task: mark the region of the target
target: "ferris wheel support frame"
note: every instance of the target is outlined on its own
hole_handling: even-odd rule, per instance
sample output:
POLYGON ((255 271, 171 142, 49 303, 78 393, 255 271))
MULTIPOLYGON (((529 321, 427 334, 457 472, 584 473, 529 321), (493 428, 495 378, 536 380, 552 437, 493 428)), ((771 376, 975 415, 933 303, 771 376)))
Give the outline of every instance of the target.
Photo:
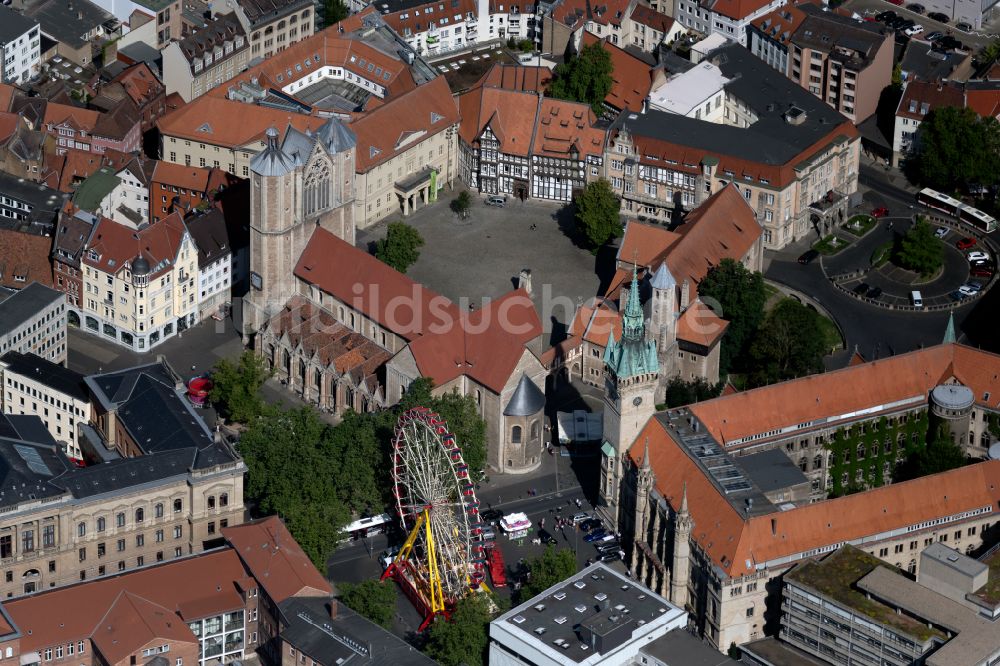
POLYGON ((380 580, 393 579, 403 588, 404 592, 418 608, 423 610, 424 618, 417 632, 422 632, 436 617, 442 616, 450 620, 450 609, 446 608, 441 578, 437 566, 437 557, 427 509, 423 509, 399 552, 382 575, 380 580), (424 594, 416 587, 407 575, 406 566, 420 531, 424 530, 428 554, 430 599, 426 599, 424 594))

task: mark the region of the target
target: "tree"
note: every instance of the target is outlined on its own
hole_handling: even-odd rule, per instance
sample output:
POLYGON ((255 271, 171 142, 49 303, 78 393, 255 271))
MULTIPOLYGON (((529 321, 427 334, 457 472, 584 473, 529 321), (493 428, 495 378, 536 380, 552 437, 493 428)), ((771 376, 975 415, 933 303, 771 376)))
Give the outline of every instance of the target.
POLYGON ((457 602, 449 622, 439 618, 430 627, 427 642, 424 649, 427 655, 443 666, 482 666, 487 663, 488 626, 498 602, 487 593, 477 593, 468 595, 457 602))
POLYGON ((753 368, 750 379, 752 384, 758 386, 823 371, 823 355, 826 351, 823 333, 819 319, 821 315, 813 309, 789 298, 781 300, 768 314, 759 329, 750 347, 750 356, 753 368))
POLYGON ((943 244, 935 237, 930 224, 920 217, 901 238, 894 262, 905 268, 916 271, 925 276, 931 275, 940 268, 943 262, 943 244))
POLYGON ((323 8, 324 24, 327 26, 333 25, 343 20, 348 17, 349 13, 348 9, 342 0, 323 0, 323 8))
POLYGON ((228 359, 221 359, 214 368, 212 374, 213 387, 209 395, 210 401, 218 406, 220 410, 229 420, 244 423, 251 421, 263 412, 266 405, 259 392, 265 381, 272 375, 263 358, 258 356, 252 350, 245 350, 235 362, 228 359))
POLYGON ((389 629, 396 609, 397 595, 394 583, 374 580, 366 580, 358 584, 342 583, 337 585, 342 602, 359 614, 384 628, 389 629))
POLYGON ((767 298, 762 275, 749 270, 738 261, 726 258, 710 270, 698 287, 700 298, 729 323, 721 343, 719 367, 721 376, 726 375, 745 354, 764 316, 764 308, 767 298))
POLYGON ((597 116, 602 114, 604 100, 611 90, 613 66, 610 55, 598 42, 584 47, 576 57, 571 57, 555 68, 548 93, 552 97, 589 104, 597 116))
POLYGON ((378 241, 375 255, 378 259, 400 272, 405 273, 409 267, 417 261, 420 255, 419 248, 424 245, 424 240, 415 228, 403 222, 395 222, 388 225, 386 237, 378 241))
POLYGON ((666 394, 665 399, 667 408, 672 408, 682 406, 716 397, 720 394, 723 386, 722 382, 713 385, 701 377, 688 381, 677 375, 669 381, 666 387, 666 394))
POLYGON ((567 548, 557 549, 550 544, 540 557, 532 558, 529 562, 530 578, 521 588, 519 593, 521 601, 529 599, 574 574, 577 570, 576 558, 573 551, 567 548))
POLYGON ((449 204, 452 211, 460 215, 465 215, 471 207, 472 199, 470 193, 466 190, 462 190, 456 198, 449 204))
POLYGON ((432 396, 433 380, 421 377, 411 383, 401 401, 400 408, 404 410, 418 406, 426 407, 436 412, 444 419, 462 451, 464 461, 468 466, 473 479, 486 468, 486 424, 480 415, 475 400, 471 397, 449 392, 439 397, 432 396))
POLYGON ((912 452, 904 462, 895 470, 894 477, 895 482, 903 481, 943 472, 963 466, 969 461, 960 447, 953 442, 948 428, 945 423, 939 423, 937 427, 929 430, 926 445, 912 452))
POLYGON ((619 215, 621 201, 611 188, 610 183, 603 178, 586 185, 574 201, 576 209, 575 217, 577 227, 592 248, 598 248, 613 238, 620 237, 624 232, 619 215))
POLYGON ((1000 169, 995 161, 1000 144, 1000 123, 993 117, 982 118, 971 108, 942 107, 929 112, 920 124, 917 136, 917 151, 913 173, 920 182, 941 191, 952 192, 971 183, 988 186, 1000 182, 1000 169))

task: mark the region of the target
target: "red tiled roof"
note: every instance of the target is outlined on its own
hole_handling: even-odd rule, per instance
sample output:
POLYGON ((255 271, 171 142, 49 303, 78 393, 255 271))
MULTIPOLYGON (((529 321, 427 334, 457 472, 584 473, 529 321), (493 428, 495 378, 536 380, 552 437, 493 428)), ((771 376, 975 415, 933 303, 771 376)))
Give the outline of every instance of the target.
POLYGON ((675 22, 673 18, 663 13, 657 11, 649 6, 641 4, 636 4, 629 17, 632 21, 661 32, 665 35, 669 33, 675 22))
POLYGON ((461 122, 459 132, 461 138, 468 144, 473 144, 488 126, 500 142, 500 151, 512 155, 526 157, 530 155, 532 141, 540 98, 537 94, 486 87, 478 87, 460 96, 459 103, 461 122))
POLYGON ((450 300, 428 289, 322 228, 315 230, 295 269, 297 277, 320 288, 353 307, 410 343, 410 348, 421 374, 432 378, 438 386, 464 374, 499 393, 525 351, 525 344, 542 334, 541 323, 533 303, 523 290, 514 291, 471 313, 462 312, 450 300))
POLYGON ((82 262, 105 273, 117 274, 134 260, 140 254, 148 261, 151 268, 149 278, 153 279, 171 270, 176 263, 181 243, 187 231, 179 212, 174 212, 155 224, 146 227, 138 231, 107 218, 102 217, 93 231, 87 250, 82 254, 82 262), (90 250, 97 252, 100 259, 95 260, 90 258, 90 250))
POLYGON ((140 62, 123 71, 113 80, 122 84, 129 97, 138 105, 148 102, 153 97, 164 91, 164 87, 157 78, 148 65, 144 62, 140 62))
POLYGON ((643 102, 648 96, 653 84, 653 69, 649 64, 607 41, 585 32, 582 39, 584 47, 599 42, 603 49, 610 54, 613 67, 611 92, 605 97, 605 102, 617 109, 638 112, 642 110, 643 102))
POLYGON ((737 395, 706 401, 691 406, 691 410, 718 441, 732 441, 821 418, 836 419, 874 405, 886 405, 909 399, 925 399, 932 387, 946 382, 953 376, 972 389, 978 402, 994 410, 1000 408, 1000 356, 954 344, 946 344, 793 380, 743 392, 737 395))
POLYGON ((665 255, 681 238, 681 234, 670 231, 663 226, 646 224, 635 221, 629 221, 626 225, 625 233, 618 252, 618 256, 620 261, 634 262, 638 265, 647 267, 658 266, 663 260, 665 255))
POLYGON ((710 10, 733 19, 744 19, 768 5, 771 0, 710 0, 706 4, 710 10))
POLYGON ((721 337, 730 323, 721 318, 710 308, 701 301, 696 299, 684 311, 678 319, 676 335, 678 339, 694 343, 710 349, 721 337))
POLYGON ((245 570, 234 550, 226 549, 118 575, 55 589, 28 596, 5 600, 4 607, 21 632, 20 646, 23 654, 54 645, 78 641, 92 635, 100 628, 99 624, 124 591, 166 609, 175 609, 192 599, 204 600, 202 617, 243 608, 244 604, 235 590, 234 582, 245 577, 245 570))
POLYGON ((20 121, 20 118, 18 114, 11 113, 4 111, 0 111, 0 141, 6 141, 16 130, 20 121))
POLYGON ((333 593, 329 582, 321 575, 279 518, 272 516, 223 529, 222 533, 251 573, 264 589, 275 605, 293 596, 328 596, 333 593))
POLYGON ((50 287, 54 286, 51 260, 52 242, 51 237, 25 233, 10 229, 0 229, 0 286, 16 289, 20 289, 35 281, 50 287))
POLYGON ((357 139, 357 150, 355 160, 356 172, 365 172, 413 146, 408 137, 419 137, 420 141, 456 125, 459 121, 458 106, 444 77, 437 77, 427 83, 395 98, 349 124, 357 139))
POLYGON ((754 20, 753 25, 771 39, 783 44, 788 44, 792 36, 806 17, 806 13, 796 6, 790 4, 779 8, 754 20))
POLYGON ((932 110, 948 106, 959 107, 964 107, 964 97, 961 85, 952 82, 938 83, 913 80, 907 82, 896 110, 896 116, 917 120, 921 120, 932 110))
POLYGON ((628 0, 565 0, 556 5, 552 12, 556 21, 573 29, 589 21, 605 25, 620 25, 629 4, 628 0))
POLYGON ((990 117, 997 118, 1000 114, 1000 89, 970 88, 967 85, 965 93, 965 104, 979 115, 983 117, 990 117))
POLYGON ((91 132, 100 120, 101 112, 94 110, 81 108, 73 106, 49 102, 46 106, 43 121, 46 125, 50 124, 58 126, 64 124, 71 126, 76 129, 80 129, 91 132))
POLYGON ((477 17, 478 9, 476 0, 457 0, 457 4, 450 0, 445 11, 439 11, 438 6, 441 0, 434 0, 425 4, 409 6, 404 10, 381 15, 382 19, 394 30, 401 35, 405 35, 407 30, 414 35, 427 31, 432 24, 442 27, 450 27, 456 15, 460 15, 463 19, 468 13, 477 17))
POLYGON ((76 149, 66 149, 65 154, 45 153, 44 160, 46 172, 44 178, 45 183, 52 188, 65 192, 72 192, 77 182, 86 179, 103 166, 109 166, 116 172, 132 160, 134 156, 112 149, 108 149, 103 153, 97 153, 76 149))
MULTIPOLYGON (((694 522, 692 537, 711 560, 731 577, 753 573, 757 566, 774 560, 796 556, 808 551, 915 525, 925 521, 987 506, 996 507, 1000 497, 1000 461, 989 461, 910 481, 881 487, 865 492, 747 518, 733 506, 668 432, 661 421, 654 417, 649 420, 630 448, 629 455, 636 466, 642 460, 647 443, 657 491, 677 510, 686 487, 689 509, 694 522)), ((736 394, 715 400, 730 401, 744 394, 736 394)))
POLYGON ((187 166, 160 160, 156 163, 153 171, 152 182, 162 185, 176 187, 200 193, 208 192, 210 177, 212 173, 212 168, 187 166))
MULTIPOLYGON (((171 610, 134 594, 123 589, 94 629, 91 638, 95 647, 104 658, 105 663, 114 664, 120 662, 133 653, 157 639, 197 644, 198 640, 185 623, 171 610)), ((233 590, 231 601, 236 609, 243 604, 240 596, 233 590)))
POLYGON ((605 130, 596 127, 598 120, 589 105, 585 104, 543 97, 538 113, 538 117, 533 144, 533 154, 550 157, 569 158, 574 147, 582 161, 588 155, 602 155, 604 146, 605 130))
POLYGON ((503 63, 495 63, 478 82, 472 88, 485 86, 509 90, 540 93, 545 93, 552 79, 552 70, 543 66, 525 66, 503 63))

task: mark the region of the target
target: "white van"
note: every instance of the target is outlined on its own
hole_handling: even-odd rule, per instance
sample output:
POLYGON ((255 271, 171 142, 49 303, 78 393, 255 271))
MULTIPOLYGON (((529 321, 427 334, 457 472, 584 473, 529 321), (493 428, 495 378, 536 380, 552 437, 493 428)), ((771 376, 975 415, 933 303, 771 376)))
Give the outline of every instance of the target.
POLYGON ((922 295, 920 291, 913 290, 915 291, 911 291, 911 301, 913 306, 917 308, 923 308, 922 299, 922 295))

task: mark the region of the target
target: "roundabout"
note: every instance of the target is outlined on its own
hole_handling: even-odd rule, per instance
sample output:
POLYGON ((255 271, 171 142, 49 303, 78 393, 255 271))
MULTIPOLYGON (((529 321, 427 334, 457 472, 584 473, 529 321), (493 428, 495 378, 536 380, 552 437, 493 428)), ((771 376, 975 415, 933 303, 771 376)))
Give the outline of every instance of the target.
POLYGON ((967 258, 967 251, 978 250, 987 252, 992 263, 996 258, 996 249, 990 240, 951 220, 933 215, 923 216, 935 230, 936 241, 943 244, 942 263, 932 275, 925 276, 897 265, 892 260, 890 247, 895 246, 914 223, 914 218, 891 218, 882 225, 879 243, 872 252, 867 249, 872 243, 857 242, 820 262, 825 275, 835 287, 844 293, 871 306, 885 309, 921 312, 949 310, 964 306, 982 297, 993 285, 996 276, 978 277, 971 275, 972 266, 967 258), (976 239, 976 245, 962 250, 957 247, 960 242, 970 237, 976 239))

